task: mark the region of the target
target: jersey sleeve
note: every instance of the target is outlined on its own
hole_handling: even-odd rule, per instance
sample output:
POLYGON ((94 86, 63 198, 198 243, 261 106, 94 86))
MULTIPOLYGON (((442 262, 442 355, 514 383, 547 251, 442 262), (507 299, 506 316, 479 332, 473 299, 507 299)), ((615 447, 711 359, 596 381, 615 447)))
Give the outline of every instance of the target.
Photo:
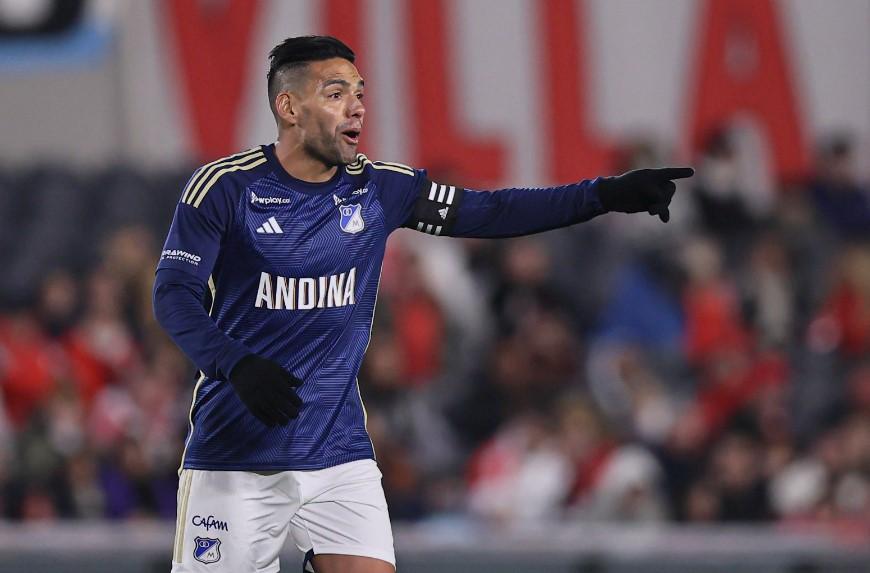
POLYGON ((462 190, 454 221, 449 230, 450 236, 480 238, 504 238, 533 234, 584 222, 607 212, 601 203, 598 192, 598 178, 556 187, 540 188, 509 188, 490 191, 462 190))
POLYGON ((426 170, 413 168, 399 164, 394 164, 383 162, 374 162, 374 168, 381 178, 381 183, 385 188, 382 198, 388 226, 390 232, 401 227, 410 228, 436 235, 449 235, 457 215, 463 192, 463 188, 435 183, 428 179, 426 170), (392 170, 388 166, 395 166, 392 170))
POLYGON ((378 161, 372 162, 364 159, 368 168, 372 170, 373 175, 382 189, 380 196, 380 201, 384 211, 388 233, 394 231, 405 223, 413 210, 418 194, 419 187, 426 179, 426 170, 416 169, 404 164, 378 161))
POLYGON ((152 297, 154 316, 170 337, 202 372, 215 379, 228 379, 233 367, 237 364, 239 360, 252 352, 243 343, 231 338, 218 328, 202 304, 206 294, 206 285, 189 273, 169 268, 165 268, 157 271, 152 297))
POLYGON ((233 202, 229 192, 218 182, 203 191, 198 170, 188 183, 176 208, 170 228, 163 247, 157 269, 171 269, 178 270, 194 275, 206 284, 218 257, 222 242, 231 224, 234 214, 233 202))
POLYGON ((200 169, 189 181, 177 206, 158 264, 153 293, 153 308, 156 319, 173 340, 203 373, 215 379, 227 379, 234 365, 243 357, 251 352, 244 344, 231 338, 218 328, 203 306, 207 290, 207 284, 234 215, 234 203, 229 190, 221 185, 220 181, 209 183, 200 169))
POLYGON ((402 226, 433 235, 442 236, 484 238, 500 238, 527 235, 586 221, 605 212, 598 197, 597 180, 587 180, 559 187, 541 188, 509 188, 492 191, 479 191, 456 186, 437 183, 426 178, 424 173, 419 180, 402 226))

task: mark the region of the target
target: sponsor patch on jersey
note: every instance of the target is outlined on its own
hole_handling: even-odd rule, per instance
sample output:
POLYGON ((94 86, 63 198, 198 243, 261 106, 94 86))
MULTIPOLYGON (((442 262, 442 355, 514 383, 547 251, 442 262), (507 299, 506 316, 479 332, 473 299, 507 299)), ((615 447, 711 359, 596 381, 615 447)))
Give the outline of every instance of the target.
POLYGON ((191 521, 194 526, 203 527, 207 531, 213 528, 219 530, 228 531, 228 524, 224 521, 218 520, 212 515, 205 517, 196 514, 191 521))
POLYGON ((254 307, 275 310, 308 310, 316 308, 329 308, 346 306, 355 304, 355 289, 356 267, 352 267, 349 271, 334 275, 302 278, 275 276, 265 272, 261 272, 258 291, 254 307))
POLYGON ((361 212, 362 206, 359 204, 351 204, 349 205, 342 205, 338 207, 340 214, 340 227, 342 231, 352 234, 355 234, 364 230, 365 224, 361 212))
POLYGON ((251 195, 251 203, 254 204, 268 205, 277 204, 290 204, 290 198, 274 197, 263 197, 257 196, 252 190, 251 195))
POLYGON ((194 266, 198 266, 201 261, 201 256, 178 249, 166 249, 162 251, 160 260, 173 260, 186 262, 194 266))
POLYGON ((194 559, 206 564, 217 562, 221 558, 220 547, 221 542, 219 538, 195 537, 194 559))

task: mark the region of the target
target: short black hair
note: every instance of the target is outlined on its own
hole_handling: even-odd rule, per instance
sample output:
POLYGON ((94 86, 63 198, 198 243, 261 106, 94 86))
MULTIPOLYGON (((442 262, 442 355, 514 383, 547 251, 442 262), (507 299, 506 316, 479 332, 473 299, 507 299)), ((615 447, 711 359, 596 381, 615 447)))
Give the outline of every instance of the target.
POLYGON ((322 36, 310 35, 287 38, 271 50, 269 56, 270 65, 267 75, 267 87, 270 104, 274 111, 274 100, 279 90, 281 72, 302 68, 311 62, 337 58, 342 58, 354 64, 355 54, 349 47, 340 40, 331 36, 322 36))

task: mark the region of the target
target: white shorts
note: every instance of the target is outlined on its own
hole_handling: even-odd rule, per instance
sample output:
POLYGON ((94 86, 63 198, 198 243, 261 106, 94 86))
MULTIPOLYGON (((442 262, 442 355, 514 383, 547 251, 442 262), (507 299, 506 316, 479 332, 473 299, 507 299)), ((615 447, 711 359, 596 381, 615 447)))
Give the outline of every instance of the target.
POLYGON ((381 483, 382 474, 373 460, 360 460, 320 470, 308 471, 284 471, 266 475, 245 471, 183 470, 180 477, 178 496, 178 511, 172 569, 173 573, 199 572, 270 573, 279 571, 279 554, 289 533, 297 547, 302 553, 358 555, 380 559, 395 565, 393 542, 387 507, 381 483))

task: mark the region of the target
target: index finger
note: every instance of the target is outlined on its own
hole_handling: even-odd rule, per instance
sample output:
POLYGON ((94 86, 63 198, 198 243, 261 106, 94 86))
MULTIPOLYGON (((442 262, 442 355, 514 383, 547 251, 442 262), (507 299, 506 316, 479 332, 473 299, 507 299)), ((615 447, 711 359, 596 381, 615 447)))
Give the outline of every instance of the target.
POLYGON ((695 172, 693 168, 689 167, 667 167, 665 168, 661 168, 655 169, 656 173, 663 178, 671 180, 688 178, 694 175, 695 172))

